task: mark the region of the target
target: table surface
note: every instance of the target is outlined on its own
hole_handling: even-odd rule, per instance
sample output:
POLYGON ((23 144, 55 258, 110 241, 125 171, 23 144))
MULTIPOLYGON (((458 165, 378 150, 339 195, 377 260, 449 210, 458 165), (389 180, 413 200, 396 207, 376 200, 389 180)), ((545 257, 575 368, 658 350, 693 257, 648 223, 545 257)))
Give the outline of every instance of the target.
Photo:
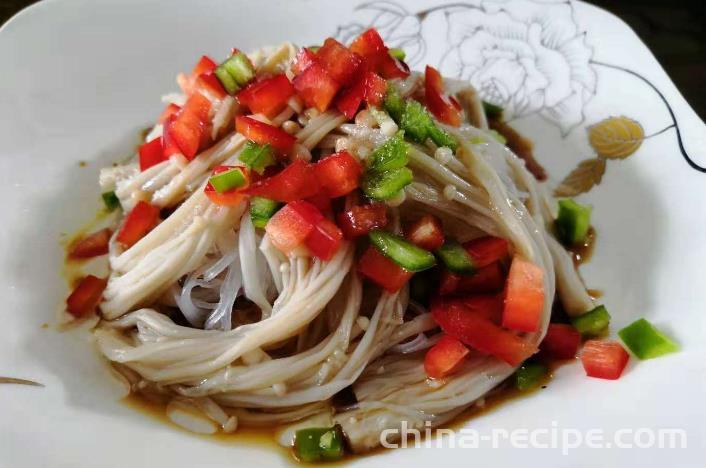
MULTIPOLYGON (((701 118, 706 120, 706 57, 706 2, 698 0, 587 0, 608 10, 620 17, 633 28, 652 51, 682 93, 701 118)), ((23 7, 32 3, 36 0, 0 0, 0 25, 23 7)))

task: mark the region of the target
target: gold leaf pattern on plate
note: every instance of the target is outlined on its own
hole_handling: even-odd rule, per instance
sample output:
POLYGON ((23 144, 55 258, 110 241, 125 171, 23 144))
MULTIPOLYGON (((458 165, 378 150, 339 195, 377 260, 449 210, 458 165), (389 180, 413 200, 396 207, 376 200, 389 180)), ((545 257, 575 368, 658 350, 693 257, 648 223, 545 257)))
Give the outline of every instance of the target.
POLYGON ((590 144, 599 156, 611 159, 622 159, 627 157, 634 153, 640 146, 645 138, 644 131, 640 123, 625 116, 607 118, 588 128, 588 136, 590 144))
POLYGON ((564 197, 574 196, 589 191, 595 185, 600 183, 606 168, 606 160, 602 157, 582 161, 559 185, 554 192, 555 196, 564 197))

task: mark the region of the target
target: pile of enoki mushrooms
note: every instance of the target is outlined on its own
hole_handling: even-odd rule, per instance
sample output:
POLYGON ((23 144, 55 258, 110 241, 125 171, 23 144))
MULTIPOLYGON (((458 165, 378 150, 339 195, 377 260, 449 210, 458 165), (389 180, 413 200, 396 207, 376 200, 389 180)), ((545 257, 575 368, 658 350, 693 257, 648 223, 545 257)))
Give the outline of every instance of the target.
MULTIPOLYGON (((226 134, 213 146, 188 162, 173 158, 140 172, 135 161, 102 170, 101 185, 115 191, 125 211, 141 199, 170 212, 167 218, 127 251, 112 240, 109 258, 111 274, 101 307, 102 318, 94 333, 101 352, 109 360, 128 390, 164 405, 172 420, 198 432, 233 432, 244 426, 341 425, 353 451, 365 451, 378 445, 381 431, 406 423, 411 427, 442 425, 476 403, 516 370, 493 356, 476 355, 446 379, 429 379, 423 368, 424 351, 438 340, 438 327, 428 310, 410 299, 407 286, 392 294, 367 285, 356 272, 354 244, 346 241, 329 262, 302 255, 285 256, 273 246, 264 230, 254 228, 245 200, 239 207, 215 206, 204 194, 203 187, 215 165, 242 165, 238 158, 246 139, 229 127, 239 111, 237 101, 228 96, 213 113, 213 132, 226 134), (334 396, 353 394, 343 405, 334 396)), ((525 167, 525 162, 492 136, 477 94, 467 84, 453 83, 464 108, 464 124, 459 127, 438 125, 460 142, 455 154, 428 144, 410 144, 409 163, 415 179, 389 206, 393 230, 424 212, 442 218, 445 229, 461 242, 488 234, 508 239, 513 253, 518 253, 543 269, 545 301, 540 330, 522 337, 536 347, 547 330, 555 291, 568 314, 582 313, 594 306, 568 254, 548 230, 555 217, 553 199, 525 167)), ((293 157, 310 160, 344 149, 361 160, 394 135, 398 128, 391 119, 381 124, 364 109, 351 121, 334 109, 321 113, 305 108, 295 95, 283 112, 271 119, 255 116, 297 136, 293 157)), ((258 72, 287 73, 298 48, 286 44, 253 52, 250 57, 258 72)), ((423 80, 414 72, 407 78, 392 81, 403 96, 413 95, 423 80)), ((183 103, 183 95, 166 95, 170 102, 183 103)), ((160 135, 161 125, 155 126, 146 139, 160 135)), ((282 444, 291 444, 291 432, 284 431, 282 444)), ((349 195, 345 203, 352 206, 360 195, 349 195)))

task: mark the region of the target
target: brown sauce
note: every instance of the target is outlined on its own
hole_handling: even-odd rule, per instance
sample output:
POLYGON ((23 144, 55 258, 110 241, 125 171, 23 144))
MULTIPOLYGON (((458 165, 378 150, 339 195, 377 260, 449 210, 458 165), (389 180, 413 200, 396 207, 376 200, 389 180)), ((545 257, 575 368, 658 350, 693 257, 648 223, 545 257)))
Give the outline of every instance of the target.
POLYGON ((596 241, 597 234, 594 228, 590 227, 585 239, 583 243, 567 248, 567 249, 572 255, 573 260, 576 267, 588 262, 592 257, 596 241))
POLYGON ((490 119, 488 123, 490 128, 496 131, 506 138, 508 147, 519 157, 524 160, 528 171, 539 181, 543 181, 547 179, 547 174, 544 168, 535 158, 533 152, 533 142, 524 137, 507 123, 501 120, 495 119, 490 119))
MULTIPOLYGON (((275 452, 281 455, 283 461, 298 465, 313 466, 339 466, 354 459, 372 457, 389 449, 380 446, 362 454, 354 454, 347 452, 343 459, 336 462, 310 464, 299 462, 296 458, 292 449, 288 449, 278 444, 275 436, 283 426, 261 427, 239 427, 234 433, 227 433, 219 432, 211 435, 197 434, 189 431, 173 423, 166 414, 166 405, 147 398, 138 393, 132 393, 122 400, 128 407, 137 410, 162 423, 185 433, 221 444, 232 445, 244 445, 261 447, 275 452)), ((543 381, 532 390, 521 391, 515 388, 511 376, 485 397, 483 406, 473 405, 449 422, 441 427, 454 430, 458 430, 468 425, 473 419, 487 415, 509 401, 519 400, 533 395, 537 392, 547 390, 554 373, 560 366, 574 362, 573 360, 545 362, 549 370, 543 381)))

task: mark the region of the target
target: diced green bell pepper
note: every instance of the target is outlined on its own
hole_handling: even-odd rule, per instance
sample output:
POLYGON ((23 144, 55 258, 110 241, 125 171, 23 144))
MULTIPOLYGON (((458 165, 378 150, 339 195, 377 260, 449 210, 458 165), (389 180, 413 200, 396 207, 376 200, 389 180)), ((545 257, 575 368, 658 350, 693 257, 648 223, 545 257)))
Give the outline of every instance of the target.
POLYGON ((118 208, 122 207, 121 206, 119 199, 114 191, 110 191, 108 192, 104 192, 101 196, 105 206, 108 212, 111 212, 118 208))
POLYGON ((404 131, 399 131, 396 135, 388 140, 382 145, 375 149, 368 160, 368 169, 372 171, 380 172, 393 170, 405 167, 408 162, 408 154, 409 146, 404 140, 404 131))
POLYGON ((585 337, 597 336, 603 333, 609 325, 611 317, 607 310, 602 304, 579 316, 575 317, 571 320, 572 325, 585 337))
POLYGON ((395 122, 399 123, 405 109, 406 104, 404 100, 397 89, 394 85, 388 84, 387 91, 383 103, 383 107, 395 122))
POLYGON ((430 116, 421 103, 410 99, 406 104, 399 123, 400 127, 405 131, 407 136, 412 140, 418 143, 423 143, 429 136, 429 129, 435 126, 430 116))
POLYGON ((372 244, 384 255, 406 270, 416 272, 425 270, 432 267, 436 264, 435 258, 432 253, 413 244, 401 237, 385 231, 379 230, 374 230, 369 233, 369 238, 372 244))
POLYGON ((473 261, 461 244, 455 241, 449 241, 436 250, 436 255, 440 258, 447 269, 454 273, 465 275, 471 275, 475 273, 477 269, 473 261))
POLYGON ((500 106, 486 101, 482 101, 483 108, 488 119, 497 119, 502 118, 503 108, 500 106))
POLYGON ((335 426, 331 428, 313 428, 303 429, 296 431, 294 448, 297 458, 302 461, 308 463, 322 461, 334 461, 343 457, 344 453, 343 435, 339 426, 335 426))
POLYGON ((458 144, 456 140, 444 130, 434 125, 429 129, 429 136, 436 145, 440 147, 449 147, 452 151, 456 151, 458 144))
POLYGON ((255 71, 250 61, 245 54, 241 52, 237 52, 225 61, 216 67, 215 72, 216 76, 229 94, 233 94, 255 77, 255 71))
POLYGON ((515 385, 518 390, 523 391, 531 390, 541 384, 548 371, 546 366, 537 362, 525 362, 515 373, 515 385))
POLYGON ((559 237, 562 243, 569 246, 578 244, 584 241, 590 227, 590 217, 592 208, 589 206, 585 206, 578 203, 571 199, 564 199, 559 201, 559 211, 555 223, 559 237))
POLYGON ((630 350, 634 354, 641 360, 649 359, 659 357, 666 354, 678 351, 679 349, 678 345, 665 335, 654 327, 650 322, 643 318, 636 321, 619 331, 618 334, 622 340, 630 350))
POLYGON ((249 140, 239 155, 239 159, 246 164, 247 167, 262 175, 267 167, 273 165, 276 161, 272 147, 268 144, 261 145, 249 140))
POLYGON ((399 60, 404 60, 406 56, 406 54, 404 50, 400 48, 393 48, 388 51, 391 56, 399 60))
POLYGON ((270 218, 278 211, 282 204, 277 201, 262 197, 251 197, 250 202, 250 214, 253 224, 257 228, 265 228, 270 218))
POLYGON ((247 181, 242 168, 236 167, 229 170, 213 175, 209 180, 209 181, 217 193, 224 193, 244 186, 247 181))
POLYGON ((413 174, 411 170, 405 167, 393 170, 381 172, 368 172, 363 179, 362 185, 362 189, 365 195, 373 199, 380 200, 387 200, 395 197, 401 190, 412 182, 413 178, 413 174))

